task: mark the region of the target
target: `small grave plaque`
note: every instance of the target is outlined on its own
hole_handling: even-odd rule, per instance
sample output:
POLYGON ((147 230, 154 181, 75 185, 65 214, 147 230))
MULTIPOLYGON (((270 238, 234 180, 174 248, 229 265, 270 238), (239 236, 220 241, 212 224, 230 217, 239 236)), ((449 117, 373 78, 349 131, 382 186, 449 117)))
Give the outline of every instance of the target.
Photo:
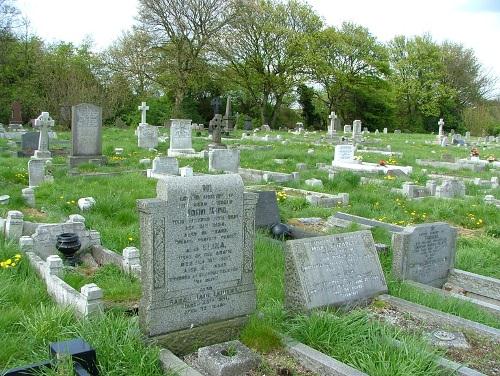
POLYGON ((455 256, 457 231, 446 223, 422 224, 405 228, 405 230, 401 232, 393 234, 392 247, 394 252, 392 269, 395 276, 400 279, 404 280, 408 279, 421 283, 441 288, 446 281, 450 270, 453 268, 455 256))
POLYGON ((285 260, 285 304, 288 309, 294 311, 306 311, 316 308, 332 306, 352 306, 367 300, 376 295, 387 291, 387 286, 372 236, 370 231, 365 230, 356 232, 287 241, 285 260))

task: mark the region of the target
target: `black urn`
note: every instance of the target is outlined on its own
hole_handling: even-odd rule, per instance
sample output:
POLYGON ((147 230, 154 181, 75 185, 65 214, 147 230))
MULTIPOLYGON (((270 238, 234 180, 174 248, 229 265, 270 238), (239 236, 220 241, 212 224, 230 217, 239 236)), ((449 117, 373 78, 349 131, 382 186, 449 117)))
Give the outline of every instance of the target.
POLYGON ((68 265, 72 266, 76 266, 76 259, 75 254, 81 248, 81 243, 77 234, 75 233, 63 233, 58 235, 56 241, 56 248, 63 256, 63 260, 65 260, 68 265))

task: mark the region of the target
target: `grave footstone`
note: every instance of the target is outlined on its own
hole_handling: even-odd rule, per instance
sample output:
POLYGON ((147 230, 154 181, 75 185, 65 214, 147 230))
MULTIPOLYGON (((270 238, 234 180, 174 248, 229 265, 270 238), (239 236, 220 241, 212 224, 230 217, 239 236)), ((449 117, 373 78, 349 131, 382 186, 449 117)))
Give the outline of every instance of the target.
POLYGON ((397 278, 403 280, 410 280, 440 288, 446 282, 448 275, 454 264, 455 256, 457 231, 446 223, 438 223, 423 224, 407 227, 401 232, 393 234, 392 242, 393 256, 392 272, 397 278))
POLYGON ((102 108, 96 105, 83 103, 72 107, 72 151, 69 159, 70 167, 75 167, 83 163, 92 163, 101 164, 105 162, 105 158, 102 154, 102 108))
POLYGON ((239 331, 256 307, 256 295, 253 274, 254 226, 256 194, 244 192, 243 180, 236 174, 210 176, 178 177, 157 181, 157 198, 137 200, 140 216, 142 297, 139 309, 141 331, 149 338, 179 354, 188 352, 198 347, 237 338, 239 331))
POLYGON ((295 311, 308 311, 312 309, 333 306, 341 306, 348 307, 364 303, 376 295, 387 291, 387 287, 372 235, 370 231, 365 230, 355 232, 295 240, 286 241, 285 266, 285 305, 288 310, 295 311))

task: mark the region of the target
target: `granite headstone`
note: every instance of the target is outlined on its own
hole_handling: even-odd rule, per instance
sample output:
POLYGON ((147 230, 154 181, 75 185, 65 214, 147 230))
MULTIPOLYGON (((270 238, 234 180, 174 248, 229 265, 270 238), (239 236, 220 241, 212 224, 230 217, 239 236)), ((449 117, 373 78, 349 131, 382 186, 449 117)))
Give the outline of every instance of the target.
POLYGON ((446 223, 438 223, 423 224, 407 227, 401 232, 393 234, 392 242, 393 254, 393 263, 392 268, 394 276, 402 280, 411 280, 436 287, 441 288, 446 281, 449 273, 453 267, 455 258, 457 232, 455 228, 451 227, 446 223))
POLYGON ((138 200, 138 207, 140 214, 142 298, 139 308, 140 326, 143 334, 177 353, 184 353, 197 347, 236 338, 241 327, 256 307, 256 294, 253 276, 254 223, 256 194, 244 192, 243 180, 236 174, 210 176, 174 177, 159 180, 157 186, 157 198, 138 200))
POLYGON ((376 295, 387 291, 387 287, 372 235, 370 231, 364 230, 355 232, 301 239, 297 240, 290 240, 286 242, 285 264, 285 305, 288 310, 305 312, 312 309, 333 306, 340 306, 349 307, 364 303, 376 295))

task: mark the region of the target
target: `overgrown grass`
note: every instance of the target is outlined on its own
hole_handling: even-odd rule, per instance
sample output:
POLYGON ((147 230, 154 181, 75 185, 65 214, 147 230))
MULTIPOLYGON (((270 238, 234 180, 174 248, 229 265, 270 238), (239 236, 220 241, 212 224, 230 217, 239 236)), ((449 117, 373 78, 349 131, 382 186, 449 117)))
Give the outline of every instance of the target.
MULTIPOLYGON (((158 359, 158 348, 144 345, 141 336, 136 318, 126 316, 120 313, 108 312, 105 315, 88 320, 77 319, 71 309, 58 307, 49 298, 41 281, 30 267, 28 260, 23 258, 14 268, 0 269, 0 370, 35 362, 47 358, 49 342, 81 337, 96 349, 101 375, 163 375, 158 359)), ((12 258, 19 250, 12 244, 0 239, 0 260, 12 258)))

